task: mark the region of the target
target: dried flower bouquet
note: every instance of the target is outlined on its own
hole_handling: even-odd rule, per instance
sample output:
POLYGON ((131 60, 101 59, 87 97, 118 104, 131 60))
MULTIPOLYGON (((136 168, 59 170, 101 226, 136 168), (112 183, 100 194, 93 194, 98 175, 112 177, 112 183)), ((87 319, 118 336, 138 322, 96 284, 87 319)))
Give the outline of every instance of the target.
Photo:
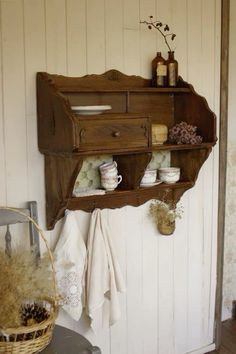
POLYGON ((181 144, 201 144, 203 140, 203 138, 199 135, 197 135, 197 127, 187 123, 188 122, 180 121, 182 122, 176 124, 171 128, 169 130, 169 141, 170 143, 181 144))
POLYGON ((0 304, 0 353, 7 353, 11 354, 18 353, 31 354, 40 352, 50 343, 55 323, 59 308, 59 298, 57 290, 54 264, 52 254, 45 236, 37 223, 20 209, 8 207, 0 206, 0 210, 7 210, 21 215, 33 224, 47 248, 47 256, 40 259, 35 260, 35 253, 21 249, 16 250, 7 254, 0 249, 0 304))
POLYGON ((158 229, 161 234, 166 235, 172 235, 175 229, 175 221, 177 218, 181 218, 183 213, 183 209, 182 206, 178 207, 172 205, 162 201, 156 200, 154 200, 150 205, 150 210, 149 208, 150 215, 155 223, 156 223, 158 229))
POLYGON ((50 269, 49 257, 44 257, 36 263, 34 253, 20 249, 19 250, 13 251, 10 257, 6 255, 4 251, 0 250, 0 285, 1 283, 0 291, 0 328, 17 327, 23 325, 24 320, 22 317, 22 308, 26 303, 46 298, 52 298, 54 294, 53 291, 52 280, 52 272, 50 269))

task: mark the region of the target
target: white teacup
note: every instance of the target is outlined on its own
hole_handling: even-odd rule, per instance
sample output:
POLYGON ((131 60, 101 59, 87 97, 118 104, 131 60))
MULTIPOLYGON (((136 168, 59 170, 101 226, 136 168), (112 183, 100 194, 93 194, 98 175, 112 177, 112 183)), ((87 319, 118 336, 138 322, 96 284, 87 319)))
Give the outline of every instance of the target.
POLYGON ((99 166, 99 167, 101 174, 103 174, 107 172, 108 171, 117 171, 117 165, 116 161, 112 161, 112 162, 103 163, 103 164, 99 166))
POLYGON ((102 187, 108 191, 112 191, 120 184, 122 180, 122 176, 121 175, 117 175, 114 177, 102 177, 101 179, 101 183, 102 187))
POLYGON ((165 168, 160 168, 159 171, 159 176, 160 180, 168 184, 173 184, 180 180, 180 168, 176 167, 167 167, 165 168))
POLYGON ((157 170, 155 169, 146 169, 143 177, 141 181, 141 184, 151 184, 156 182, 157 174, 157 170))
POLYGON ((108 171, 101 172, 101 178, 112 178, 116 177, 118 173, 117 169, 114 170, 113 168, 112 170, 108 170, 108 171))

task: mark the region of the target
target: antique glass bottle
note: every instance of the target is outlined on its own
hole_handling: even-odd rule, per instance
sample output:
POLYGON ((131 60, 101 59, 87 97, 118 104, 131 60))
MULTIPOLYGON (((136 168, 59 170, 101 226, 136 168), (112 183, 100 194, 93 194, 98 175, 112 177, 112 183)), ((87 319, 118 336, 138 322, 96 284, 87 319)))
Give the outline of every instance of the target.
POLYGON ((174 57, 174 53, 173 51, 169 51, 168 54, 168 58, 166 64, 167 62, 167 76, 168 86, 173 87, 177 86, 178 78, 178 63, 175 59, 174 57))
POLYGON ((152 60, 152 86, 155 87, 159 87, 166 86, 167 82, 167 68, 166 63, 164 58, 162 57, 161 52, 157 52, 157 53, 156 57, 152 60))

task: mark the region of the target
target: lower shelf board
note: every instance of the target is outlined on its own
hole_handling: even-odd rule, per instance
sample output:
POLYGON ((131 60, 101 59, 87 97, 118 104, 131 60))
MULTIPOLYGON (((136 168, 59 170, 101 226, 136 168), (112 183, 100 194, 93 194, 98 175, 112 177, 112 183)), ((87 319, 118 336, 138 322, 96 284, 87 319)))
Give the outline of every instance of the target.
POLYGON ((190 189, 195 184, 192 182, 180 182, 173 184, 167 184, 163 183, 157 186, 148 187, 131 190, 117 190, 107 193, 103 195, 97 195, 81 197, 75 197, 67 199, 67 209, 72 210, 78 210, 78 209, 90 212, 97 208, 103 209, 108 208, 114 209, 115 208, 119 208, 126 205, 138 206, 143 204, 149 200, 154 199, 158 199, 163 200, 167 202, 172 202, 176 203, 187 189, 190 189))

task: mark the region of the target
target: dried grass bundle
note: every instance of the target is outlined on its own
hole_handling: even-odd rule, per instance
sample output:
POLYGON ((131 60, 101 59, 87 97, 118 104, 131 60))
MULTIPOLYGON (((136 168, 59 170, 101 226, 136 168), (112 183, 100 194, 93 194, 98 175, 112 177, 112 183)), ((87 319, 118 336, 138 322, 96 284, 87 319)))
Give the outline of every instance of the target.
POLYGON ((19 249, 14 251, 13 250, 11 257, 7 256, 4 251, 0 250, 0 327, 2 328, 17 327, 21 325, 21 307, 25 302, 53 296, 52 273, 48 256, 42 258, 36 263, 35 256, 29 251, 19 249))
POLYGON ((150 215, 155 223, 161 235, 172 235, 175 229, 175 221, 177 218, 181 218, 183 211, 182 205, 181 207, 177 207, 174 205, 166 203, 162 201, 156 200, 154 200, 150 205, 150 210, 149 208, 150 215))
POLYGON ((170 222, 174 222, 177 218, 181 218, 183 211, 183 210, 182 206, 178 207, 178 208, 164 202, 157 200, 150 204, 150 214, 154 221, 157 223, 161 220, 161 221, 170 222))

